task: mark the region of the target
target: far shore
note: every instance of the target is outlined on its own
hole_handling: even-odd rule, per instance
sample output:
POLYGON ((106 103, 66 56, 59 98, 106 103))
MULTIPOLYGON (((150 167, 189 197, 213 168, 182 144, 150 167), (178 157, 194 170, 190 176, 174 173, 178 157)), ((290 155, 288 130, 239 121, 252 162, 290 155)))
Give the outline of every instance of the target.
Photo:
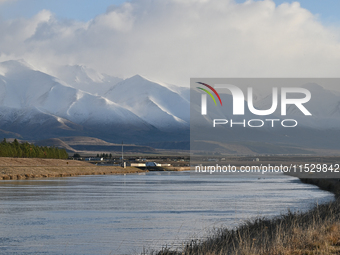
MULTIPOLYGON (((32 158, 18 158, 0 157, 0 180, 14 180, 29 179, 42 178, 65 177, 85 175, 101 175, 124 174, 130 174, 148 172, 148 169, 142 169, 134 167, 128 167, 124 168, 119 166, 97 166, 88 162, 73 160, 52 159, 32 158)), ((169 167, 158 169, 161 171, 180 171, 187 170, 189 169, 178 167, 169 167)))

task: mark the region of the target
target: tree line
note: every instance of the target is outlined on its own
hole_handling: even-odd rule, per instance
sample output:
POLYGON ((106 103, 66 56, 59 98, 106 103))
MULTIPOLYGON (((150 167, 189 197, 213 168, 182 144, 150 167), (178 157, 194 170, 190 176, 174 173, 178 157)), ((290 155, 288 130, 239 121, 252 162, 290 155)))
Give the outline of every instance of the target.
POLYGON ((5 138, 4 138, 2 142, 0 144, 0 157, 12 157, 35 158, 48 158, 63 159, 67 159, 68 155, 65 149, 55 148, 57 147, 38 146, 31 144, 27 142, 19 143, 16 138, 11 144, 11 142, 7 142, 5 138))
POLYGON ((101 154, 97 154, 97 158, 101 157, 107 159, 109 158, 110 160, 112 158, 112 154, 111 153, 109 154, 105 153, 107 154, 103 153, 101 154))

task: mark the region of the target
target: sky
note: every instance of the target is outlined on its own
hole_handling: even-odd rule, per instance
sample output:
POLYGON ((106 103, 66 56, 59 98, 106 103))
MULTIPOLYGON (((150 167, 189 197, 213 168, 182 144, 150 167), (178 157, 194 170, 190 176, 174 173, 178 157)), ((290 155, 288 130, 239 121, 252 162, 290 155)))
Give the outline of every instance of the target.
POLYGON ((63 19, 72 19, 82 21, 88 21, 92 19, 96 16, 100 14, 105 12, 108 6, 113 5, 119 5, 125 2, 122 0, 101 0, 97 1, 91 0, 0 0, 0 5, 2 1, 3 2, 0 8, 0 14, 2 18, 7 19, 19 18, 22 17, 29 18, 33 16, 43 9, 49 10, 56 15, 56 17, 63 19))
POLYGON ((104 73, 124 78, 139 74, 155 80, 179 85, 188 86, 190 77, 339 77, 340 57, 340 19, 339 14, 340 0, 302 0, 298 1, 270 0, 247 1, 241 0, 104 0, 0 0, 0 61, 15 59, 23 59, 39 70, 53 74, 54 70, 61 65, 84 65, 104 73))
MULTIPOLYGON (((97 1, 91 0, 0 0, 0 4, 3 2, 0 12, 1 18, 10 19, 22 17, 30 18, 43 9, 49 10, 59 18, 73 19, 81 21, 88 21, 100 14, 106 11, 107 7, 111 5, 120 5, 127 0, 101 0, 97 1)), ((320 20, 324 23, 331 24, 340 22, 340 17, 339 13, 340 7, 340 1, 334 0, 299 0, 300 6, 307 9, 312 13, 319 16, 320 20)), ((276 5, 279 5, 285 2, 291 3, 295 1, 292 0, 275 0, 276 5)), ((247 0, 236 0, 237 3, 243 3, 247 0)))

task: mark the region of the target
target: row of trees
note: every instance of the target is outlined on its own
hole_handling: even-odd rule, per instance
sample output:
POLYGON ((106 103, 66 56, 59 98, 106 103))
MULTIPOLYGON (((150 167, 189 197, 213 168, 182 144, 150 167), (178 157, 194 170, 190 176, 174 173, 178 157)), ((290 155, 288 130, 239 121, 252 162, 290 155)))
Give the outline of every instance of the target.
POLYGON ((29 142, 19 143, 16 138, 12 143, 8 142, 7 142, 5 138, 0 144, 0 157, 13 157, 36 158, 46 158, 67 159, 68 155, 65 149, 60 149, 55 147, 37 146, 27 143, 29 142))
POLYGON ((101 154, 97 154, 97 157, 102 157, 106 159, 110 158, 111 159, 112 158, 112 154, 111 153, 109 154, 105 153, 107 154, 103 153, 101 154))

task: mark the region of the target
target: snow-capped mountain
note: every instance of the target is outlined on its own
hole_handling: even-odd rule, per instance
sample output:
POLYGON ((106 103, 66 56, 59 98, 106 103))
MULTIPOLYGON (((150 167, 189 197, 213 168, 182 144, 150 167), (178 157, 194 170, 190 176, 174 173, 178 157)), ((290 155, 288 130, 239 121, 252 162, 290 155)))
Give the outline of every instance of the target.
MULTIPOLYGON (((215 134, 211 130, 212 119, 217 118, 232 119, 238 122, 247 119, 282 118, 279 106, 272 116, 261 116, 253 115, 245 106, 245 114, 241 116, 233 116, 232 111, 233 103, 232 96, 228 94, 221 94, 223 106, 215 105, 212 99, 207 101, 208 115, 201 116, 201 91, 191 91, 187 88, 180 87, 150 80, 139 75, 124 80, 103 74, 83 66, 63 66, 49 74, 37 70, 32 66, 23 61, 12 60, 0 63, 0 137, 13 137, 36 140, 69 136, 83 136, 99 138, 112 142, 122 142, 153 144, 163 144, 163 142, 184 141, 189 141, 190 117, 197 122, 197 126, 206 126, 210 128, 203 134, 206 139, 215 134), (189 95, 196 103, 189 104, 189 95)), ((279 130, 268 127, 262 129, 242 128, 231 129, 226 126, 220 142, 231 142, 252 143, 251 146, 270 143, 274 146, 287 145, 329 148, 338 148, 340 143, 337 139, 340 128, 340 94, 326 89, 316 84, 307 84, 302 85, 312 93, 312 99, 304 106, 311 112, 313 116, 305 116, 294 106, 288 106, 286 118, 296 119, 300 125, 294 130, 281 128, 279 130)), ((254 108, 259 109, 270 109, 273 97, 255 90, 254 97, 254 108)), ((258 149, 261 153, 267 145, 264 145, 258 149)), ((300 95, 289 95, 292 97, 300 95)))
MULTIPOLYGON (((304 105, 307 110, 313 115, 311 116, 306 116, 294 105, 287 105, 287 118, 292 118, 297 120, 301 126, 312 128, 323 129, 340 129, 340 95, 337 93, 326 89, 319 85, 315 83, 308 83, 300 86, 310 91, 311 95, 311 99, 306 103, 304 105)), ((261 109, 269 109, 272 104, 272 95, 268 95, 262 99, 256 102, 256 108, 261 109)), ((289 98, 301 98, 301 95, 293 93, 289 93, 289 98)), ((280 108, 279 106, 272 116, 280 116, 280 108)))
POLYGON ((21 62, 10 61, 0 64, 2 68, 7 70, 6 74, 0 78, 0 107, 19 109, 29 109, 34 108, 45 114, 63 118, 78 124, 82 124, 90 122, 102 122, 103 124, 115 122, 142 125, 147 125, 140 118, 128 110, 109 100, 100 96, 93 95, 81 90, 61 84, 57 79, 41 72, 32 70, 29 66, 21 62))
POLYGON ((100 73, 92 69, 85 66, 77 65, 70 66, 69 64, 65 66, 61 66, 57 68, 53 71, 52 75, 59 78, 61 81, 65 82, 74 88, 82 90, 92 94, 97 95, 103 96, 110 88, 122 80, 121 78, 110 76, 106 74, 100 73))
POLYGON ((120 82, 111 88, 104 95, 104 97, 120 105, 134 113, 148 123, 158 128, 165 129, 171 129, 175 127, 180 128, 188 128, 190 119, 189 110, 189 101, 182 96, 179 91, 174 91, 164 86, 140 76, 141 75, 135 75, 135 76, 120 82))
POLYGON ((148 133, 159 134, 178 129, 188 130, 189 124, 189 102, 178 93, 161 85, 138 76, 122 81, 121 79, 98 73, 93 70, 78 66, 60 68, 58 78, 36 70, 24 61, 7 61, 0 63, 0 132, 14 132, 26 137, 36 138, 42 136, 46 137, 51 136, 80 133, 86 135, 114 137, 119 137, 123 134, 127 135, 138 134, 148 139, 148 133))

